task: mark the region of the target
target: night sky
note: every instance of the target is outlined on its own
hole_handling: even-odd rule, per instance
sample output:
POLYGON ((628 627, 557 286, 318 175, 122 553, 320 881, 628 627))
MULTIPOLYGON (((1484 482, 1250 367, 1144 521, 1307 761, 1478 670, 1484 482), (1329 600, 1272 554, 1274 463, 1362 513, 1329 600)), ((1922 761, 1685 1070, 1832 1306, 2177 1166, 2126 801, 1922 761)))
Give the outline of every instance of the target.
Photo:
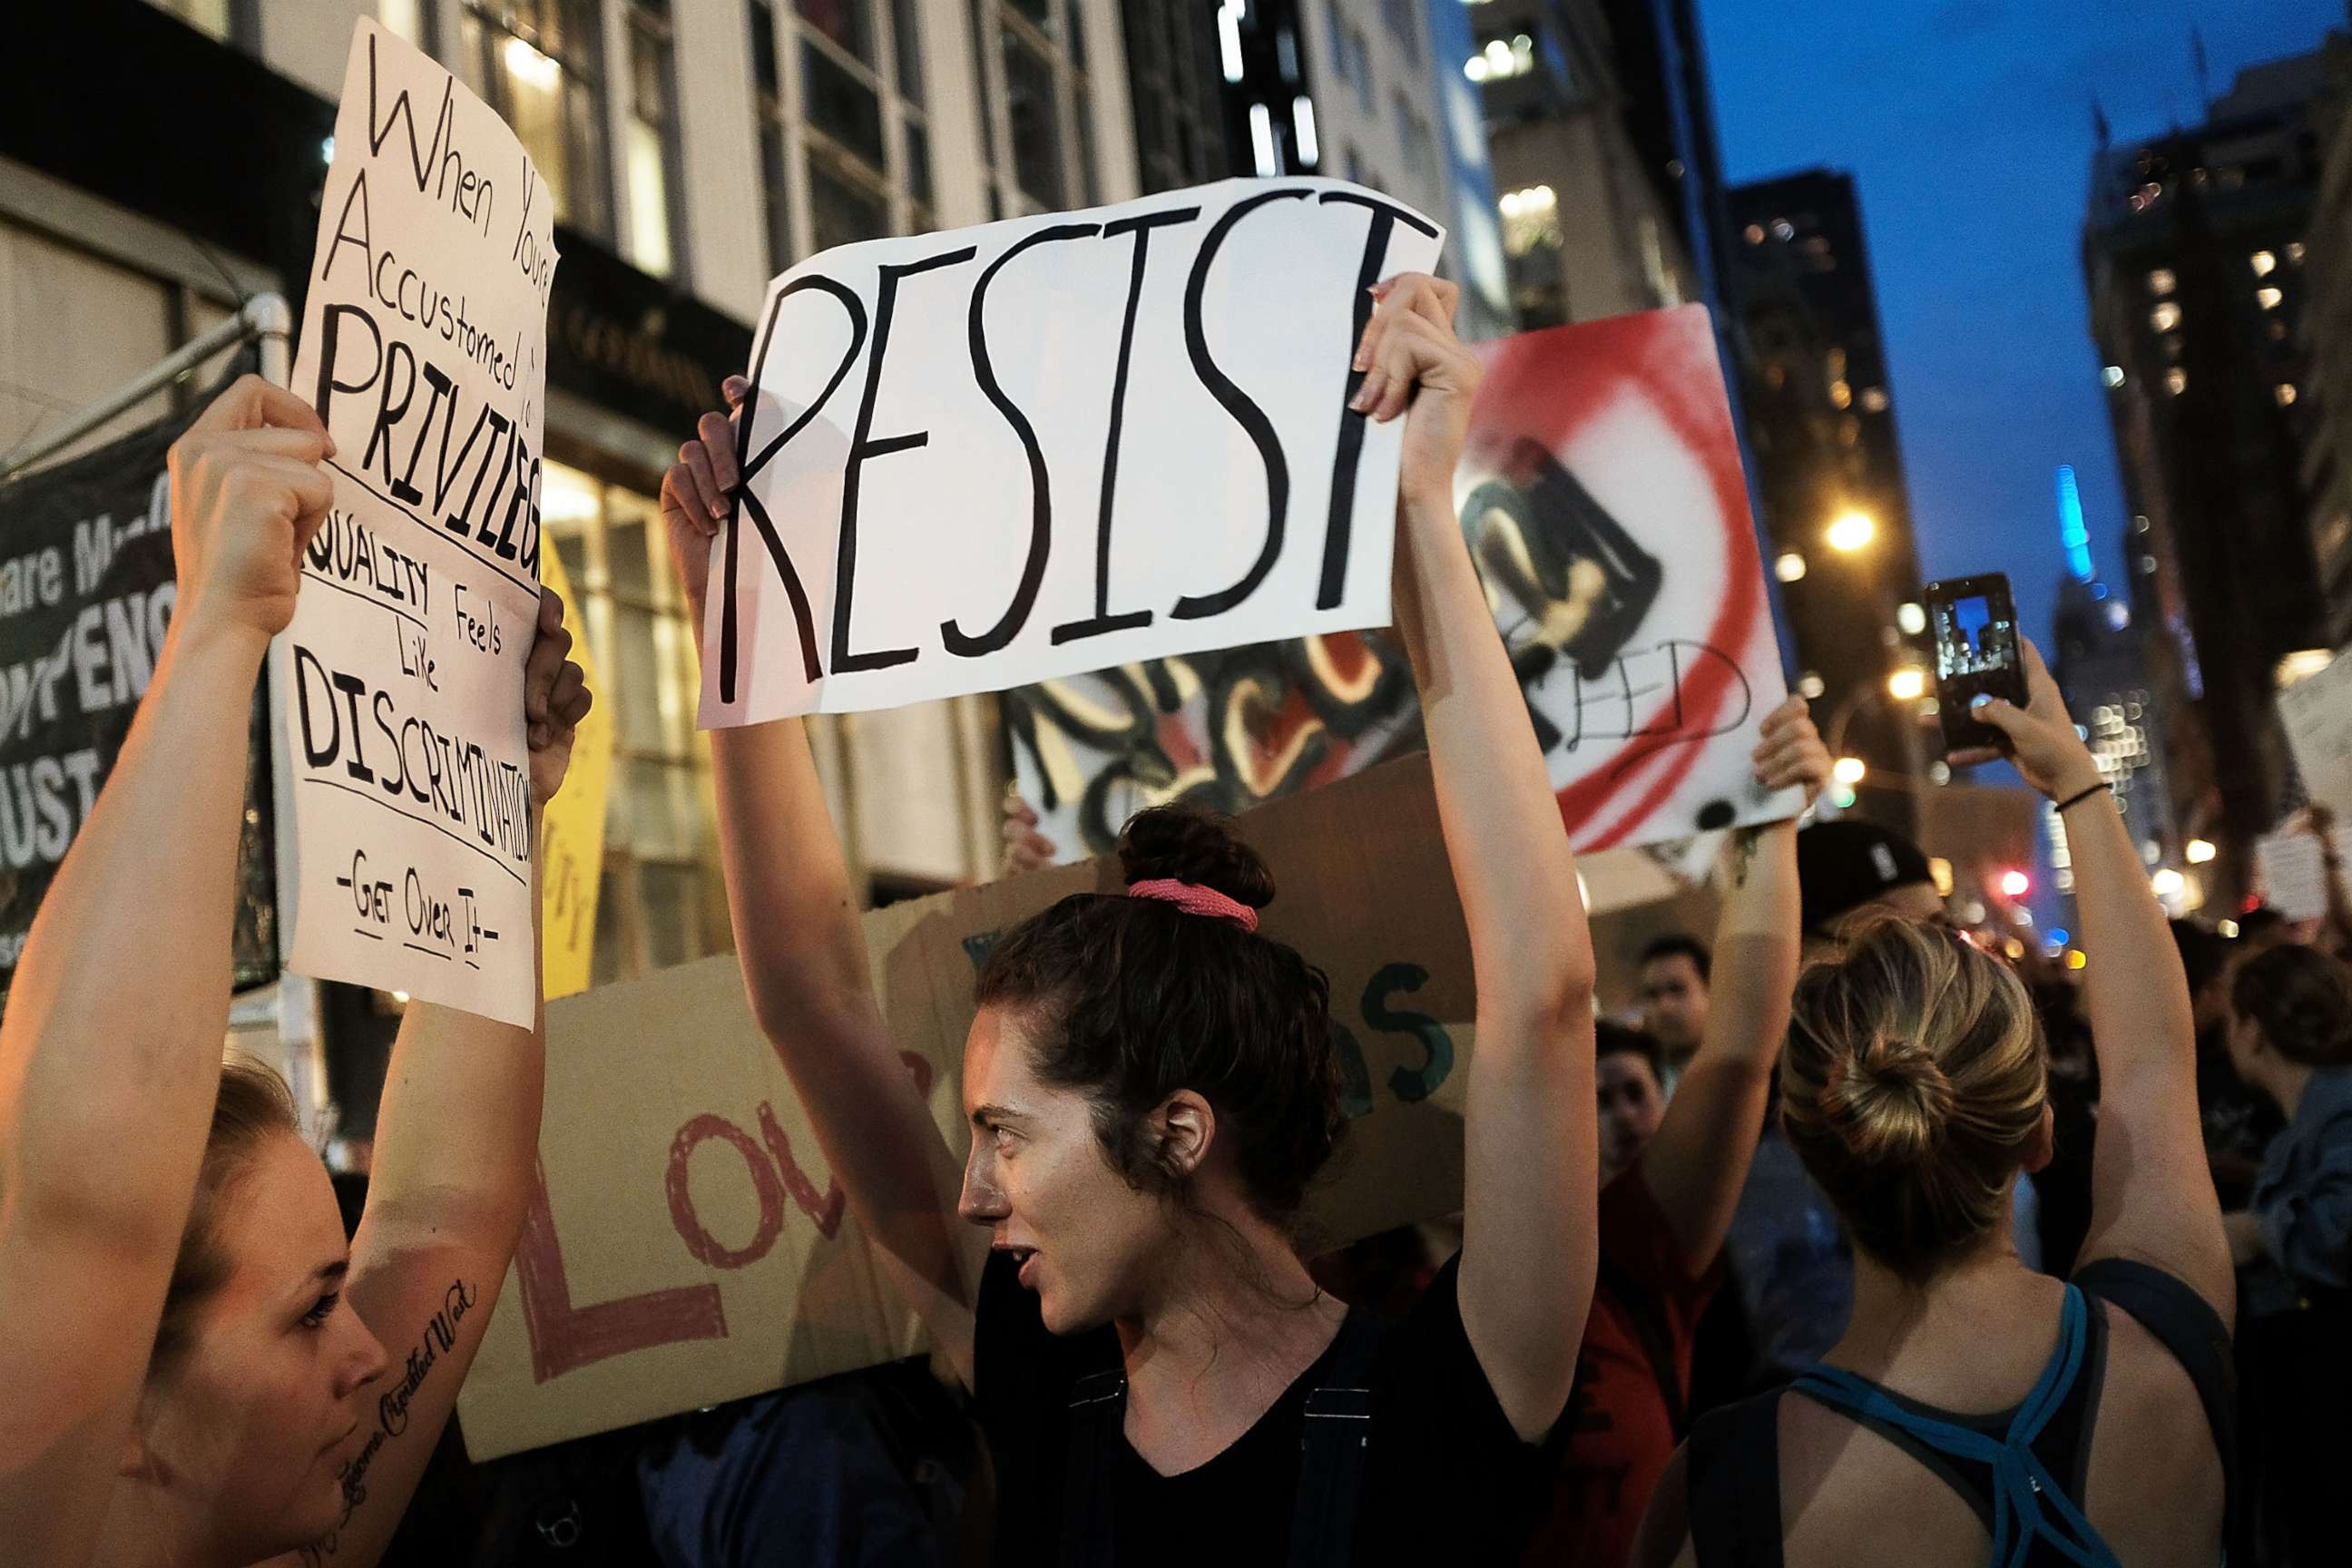
POLYGON ((1727 176, 1736 184, 1822 163, 1853 172, 1860 188, 1924 573, 1929 577, 2000 569, 2014 583, 2023 629, 2046 646, 2060 573, 2054 473, 2063 462, 2077 468, 2098 574, 2120 586, 2126 515, 2078 253, 2095 142, 2094 94, 2122 143, 2204 119, 2189 38, 2192 21, 2204 36, 2216 97, 2245 65, 2313 49, 2347 14, 2336 0, 1699 0, 1727 176))

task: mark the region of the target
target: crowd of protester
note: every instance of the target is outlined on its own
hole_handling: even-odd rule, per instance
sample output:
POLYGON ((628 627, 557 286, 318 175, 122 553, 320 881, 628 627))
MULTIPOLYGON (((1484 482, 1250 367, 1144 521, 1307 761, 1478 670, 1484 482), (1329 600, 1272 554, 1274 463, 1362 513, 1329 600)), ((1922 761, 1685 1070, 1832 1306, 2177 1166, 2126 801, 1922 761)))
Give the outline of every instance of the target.
MULTIPOLYGON (((895 1364, 475 1467, 447 1421, 518 1237, 536 1152, 542 1034, 414 1003, 392 1058, 366 1190, 333 1191, 268 1070, 220 1057, 243 725, 263 648, 289 616, 333 443, 298 399, 241 382, 173 451, 178 612, 131 740, 28 940, 0 1039, 0 1541, 11 1563, 659 1563, 667 1568, 958 1563, 2120 1563, 2295 1565, 2352 1562, 2339 1486, 2352 1447, 2352 916, 2331 856, 2331 915, 2314 931, 2249 918, 2234 936, 2165 918, 2096 766, 2029 646, 2029 704, 1981 710, 2070 834, 2086 970, 2021 964, 1948 920, 1926 857, 1895 833, 1853 819, 1740 830, 1725 844, 1717 929, 1653 941, 1630 975, 1601 973, 1540 752, 1454 514, 1450 485, 1478 368, 1454 336, 1452 286, 1413 276, 1384 285, 1359 354, 1360 412, 1405 424, 1394 592, 1477 979, 1461 1214, 1314 1257, 1296 1216, 1345 1134, 1320 972, 1255 929, 1277 875, 1218 819, 1181 806, 1143 812, 1121 837, 1129 896, 1074 895, 1012 931, 987 959, 963 1074, 973 1149, 961 1167, 906 1078, 875 1003, 848 875, 798 721, 714 733, 720 847, 746 988, 859 1221, 937 1347, 935 1361, 895 1364), (139 945, 140 983, 84 957, 139 945), (388 1378, 402 1384, 400 1430, 373 1419, 388 1378)), ((698 594, 735 475, 730 412, 708 415, 663 489, 681 582, 698 594)), ((535 807, 559 789, 586 695, 551 593, 525 681, 535 807)), ((1801 699, 1764 722, 1756 782, 1819 796, 1830 761, 1801 699)), ((1034 812, 1014 799, 1004 820, 1008 875, 1055 857, 1034 812)))

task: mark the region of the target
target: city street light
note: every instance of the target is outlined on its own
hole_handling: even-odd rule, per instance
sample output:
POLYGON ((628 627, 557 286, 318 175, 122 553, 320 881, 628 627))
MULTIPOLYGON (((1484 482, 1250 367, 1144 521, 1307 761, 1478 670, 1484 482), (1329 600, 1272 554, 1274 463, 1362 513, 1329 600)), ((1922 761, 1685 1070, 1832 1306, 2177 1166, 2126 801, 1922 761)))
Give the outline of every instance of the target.
POLYGON ((1793 550, 1780 554, 1775 563, 1775 574, 1779 581, 1787 584, 1801 581, 1807 574, 1807 562, 1802 554, 1793 550))
POLYGON ((2200 838, 2189 841, 2185 847, 2185 858, 2189 864, 2205 864, 2216 858, 2218 852, 2217 847, 2211 842, 2200 838))
POLYGON ((1867 775, 1867 766, 1862 758, 1849 755, 1838 758, 1833 766, 1833 777, 1837 783, 1849 786, 1858 785, 1867 775))
POLYGON ((1926 672, 1916 667, 1905 667, 1895 670, 1889 677, 1887 686, 1890 695, 1897 700, 1911 701, 1920 699, 1926 691, 1926 672))
POLYGON ((2170 868, 2165 868, 2157 871, 2151 878, 2151 889, 2158 899, 2168 900, 2179 897, 2185 889, 2185 879, 2180 872, 2170 868))
POLYGON ((1868 513, 1857 510, 1844 512, 1831 523, 1825 535, 1826 541, 1832 549, 1846 553, 1855 552, 1868 546, 1875 536, 1876 523, 1868 513))

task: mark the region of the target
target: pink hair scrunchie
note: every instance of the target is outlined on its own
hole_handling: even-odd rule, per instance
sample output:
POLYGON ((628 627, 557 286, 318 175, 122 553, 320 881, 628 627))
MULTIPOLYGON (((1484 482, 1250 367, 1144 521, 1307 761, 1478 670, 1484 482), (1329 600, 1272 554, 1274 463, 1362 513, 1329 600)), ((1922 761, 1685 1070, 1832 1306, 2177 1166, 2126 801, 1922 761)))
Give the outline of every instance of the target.
POLYGON ((1184 913, 1230 921, 1253 934, 1258 928, 1257 910, 1211 887, 1168 878, 1145 879, 1128 886, 1127 896, 1164 901, 1174 905, 1184 913))

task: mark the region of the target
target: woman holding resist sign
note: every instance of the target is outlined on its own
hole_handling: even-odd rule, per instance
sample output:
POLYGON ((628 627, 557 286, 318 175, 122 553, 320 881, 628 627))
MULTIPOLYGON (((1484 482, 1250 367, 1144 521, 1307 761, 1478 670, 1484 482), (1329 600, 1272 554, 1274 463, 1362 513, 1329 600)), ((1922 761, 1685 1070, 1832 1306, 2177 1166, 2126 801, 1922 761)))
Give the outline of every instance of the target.
MULTIPOLYGON (((409 1006, 386 1074, 368 1208, 350 1248, 324 1166, 299 1137, 292 1097, 268 1068, 223 1058, 249 705, 268 644, 294 612, 300 550, 323 520, 332 493, 320 465, 334 445, 312 411, 292 395, 248 375, 216 400, 172 449, 170 463, 178 600, 154 672, 113 772, 63 864, 27 940, 0 1034, 0 1537, 8 1563, 33 1568, 147 1564, 227 1568, 268 1559, 367 1565, 380 1559, 450 1412, 513 1251, 533 1182, 543 1059, 540 1034, 420 1003, 409 1006)), ((525 681, 534 811, 560 786, 587 698, 552 593, 544 594, 525 681)))
MULTIPOLYGON (((1549 1438, 1570 1394, 1595 1271, 1591 953, 1570 854, 1529 720, 1454 517, 1451 484, 1480 370, 1453 331, 1454 286, 1409 274, 1384 284, 1359 352, 1356 409, 1381 422, 1406 417, 1393 592, 1399 626, 1419 680, 1441 816, 1476 964, 1477 1047, 1468 1072, 1465 1246, 1411 1318, 1388 1330, 1318 1292, 1295 1250, 1293 1221, 1342 1129, 1325 981, 1300 954, 1255 932, 1273 880, 1257 857, 1215 820, 1173 808, 1142 813, 1122 837, 1129 897, 1074 896, 1004 935, 981 977, 962 1086, 974 1139, 962 1181, 877 1016, 852 890, 798 720, 714 732, 722 858, 753 1009, 791 1073, 849 1197, 931 1331, 973 1386, 998 1469, 1000 1560, 1081 1563, 1506 1561, 1549 1477, 1549 1438), (983 1268, 958 1235, 957 1212, 992 1242, 983 1268)), ((709 414, 663 494, 683 582, 698 596, 735 470, 730 420, 709 414)))

